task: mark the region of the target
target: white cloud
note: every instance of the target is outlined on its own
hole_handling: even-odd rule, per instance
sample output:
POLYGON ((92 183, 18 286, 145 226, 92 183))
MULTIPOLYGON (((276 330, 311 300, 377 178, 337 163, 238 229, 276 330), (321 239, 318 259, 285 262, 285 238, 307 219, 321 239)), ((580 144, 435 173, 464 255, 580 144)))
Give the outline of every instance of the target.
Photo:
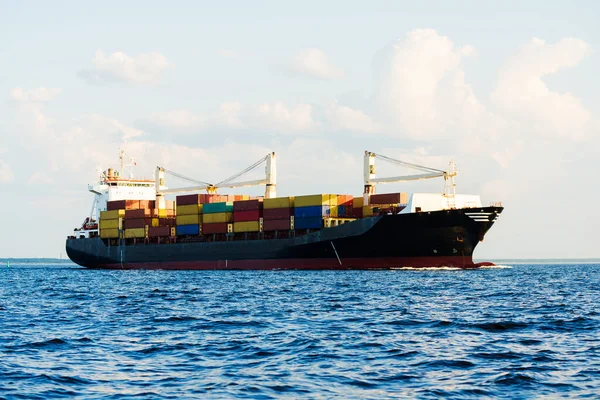
POLYGON ((280 131, 281 133, 303 131, 307 131, 313 129, 316 125, 312 115, 312 106, 308 104, 300 104, 293 108, 288 108, 281 102, 277 102, 273 104, 265 103, 256 108, 255 113, 258 125, 270 130, 280 131))
POLYGON ((53 183, 53 180, 51 176, 44 171, 38 171, 33 173, 30 177, 27 182, 29 184, 49 184, 53 183))
POLYGON ((548 44, 542 40, 535 38, 528 43, 522 46, 517 55, 511 57, 508 61, 500 70, 498 85, 492 95, 492 100, 496 106, 510 117, 516 117, 541 135, 549 137, 562 137, 576 139, 580 139, 585 136, 591 120, 591 114, 583 105, 580 99, 569 93, 559 93, 551 91, 543 80, 544 77, 575 66, 591 53, 591 47, 585 42, 579 39, 571 38, 562 39, 554 44, 548 44))
POLYGON ((0 160, 0 183, 6 184, 12 182, 14 177, 13 173, 9 165, 2 160, 0 160))
POLYGON ((344 77, 344 71, 330 62, 326 54, 322 50, 314 48, 309 48, 298 51, 291 62, 290 69, 293 73, 313 78, 324 79, 334 79, 344 77))
POLYGON ((117 52, 107 55, 101 50, 97 50, 93 60, 94 68, 81 71, 79 75, 91 83, 99 83, 104 82, 119 81, 142 84, 151 84, 159 82, 164 70, 171 65, 165 56, 159 53, 155 52, 140 55, 132 57, 122 52, 117 52))
POLYGON ((57 95, 61 93, 62 89, 58 88, 51 88, 41 87, 28 90, 25 90, 19 87, 17 87, 11 90, 10 94, 13 99, 17 101, 28 102, 46 102, 50 101, 56 97, 57 95))
POLYGON ((462 60, 476 52, 472 46, 456 47, 448 37, 442 36, 432 29, 419 29, 408 33, 405 37, 397 40, 379 53, 375 61, 376 74, 379 78, 376 90, 377 107, 381 112, 380 116, 396 128, 397 134, 415 138, 424 139, 446 135, 450 127, 472 128, 473 122, 482 117, 484 113, 484 109, 477 99, 471 87, 465 81, 462 60))
POLYGON ((234 59, 239 58, 240 54, 237 52, 230 49, 218 49, 217 51, 217 55, 221 56, 219 57, 234 59))
POLYGON ((327 109, 326 115, 328 121, 334 129, 347 130, 368 133, 372 133, 381 128, 378 125, 370 116, 361 111, 345 106, 341 106, 336 103, 332 103, 327 109))

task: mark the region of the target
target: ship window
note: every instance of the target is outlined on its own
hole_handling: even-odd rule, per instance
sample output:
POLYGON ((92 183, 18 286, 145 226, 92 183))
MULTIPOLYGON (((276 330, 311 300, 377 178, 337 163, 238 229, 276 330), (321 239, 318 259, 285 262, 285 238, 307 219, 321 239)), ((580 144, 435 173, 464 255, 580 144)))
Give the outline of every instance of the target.
POLYGON ((422 208, 421 210, 421 207, 415 207, 415 212, 421 212, 422 208))

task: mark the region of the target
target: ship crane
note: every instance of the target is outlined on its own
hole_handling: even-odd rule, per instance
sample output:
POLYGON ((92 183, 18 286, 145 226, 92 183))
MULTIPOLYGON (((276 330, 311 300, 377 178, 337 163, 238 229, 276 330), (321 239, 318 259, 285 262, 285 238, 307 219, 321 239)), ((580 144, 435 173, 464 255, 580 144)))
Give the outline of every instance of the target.
POLYGON ((456 187, 454 179, 458 171, 456 170, 454 160, 450 161, 448 170, 446 171, 398 160, 369 151, 365 151, 364 158, 364 204, 369 205, 369 196, 375 193, 375 185, 380 184, 421 180, 437 178, 443 177, 445 181, 445 186, 443 195, 448 199, 448 203, 451 208, 455 205, 456 187), (382 178, 376 178, 375 158, 394 164, 424 172, 420 174, 382 178))
POLYGON ((276 159, 275 154, 273 151, 245 169, 233 175, 226 179, 215 184, 201 181, 186 177, 182 175, 159 166, 156 170, 156 200, 157 208, 165 208, 164 195, 179 193, 194 192, 206 190, 207 193, 212 194, 216 193, 218 188, 234 188, 265 185, 265 198, 272 198, 276 197, 276 159), (197 185, 182 188, 168 189, 165 184, 165 174, 173 176, 196 184, 197 185), (238 181, 245 175, 261 166, 265 165, 265 177, 261 179, 244 181, 238 181))

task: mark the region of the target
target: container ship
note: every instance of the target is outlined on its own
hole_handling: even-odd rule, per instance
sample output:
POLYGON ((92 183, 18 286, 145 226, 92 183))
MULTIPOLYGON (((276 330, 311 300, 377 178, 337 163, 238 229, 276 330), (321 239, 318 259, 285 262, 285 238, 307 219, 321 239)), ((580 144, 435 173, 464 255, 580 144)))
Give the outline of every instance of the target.
POLYGON ((135 179, 133 173, 134 161, 120 150, 120 169, 102 171, 98 182, 87 187, 94 197, 91 213, 66 241, 66 251, 71 260, 84 267, 101 269, 274 270, 278 269, 321 270, 421 268, 451 267, 476 268, 490 263, 474 263, 472 258, 475 248, 503 211, 500 202, 483 207, 479 195, 457 194, 454 178, 457 173, 452 160, 449 169, 445 171, 396 160, 368 151, 364 155, 364 186, 362 195, 318 194, 276 197, 276 153, 271 153, 243 171, 217 184, 191 179, 157 166, 153 180, 135 179), (376 184, 419 180, 443 177, 445 184, 442 193, 375 193, 376 184), (377 179, 375 165, 376 159, 419 170, 420 174, 377 179), (265 185, 265 197, 217 194, 220 188, 239 188, 253 185, 265 185), (176 189, 166 187, 165 175, 175 176, 193 182, 193 186, 176 189), (266 169, 264 178, 252 181, 240 181, 242 176, 262 166, 266 169))

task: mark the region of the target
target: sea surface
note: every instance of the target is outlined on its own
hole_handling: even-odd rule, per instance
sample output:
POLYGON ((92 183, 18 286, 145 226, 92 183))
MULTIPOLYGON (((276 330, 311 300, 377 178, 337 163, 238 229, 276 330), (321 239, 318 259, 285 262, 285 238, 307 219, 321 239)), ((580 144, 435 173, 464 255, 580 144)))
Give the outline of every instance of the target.
POLYGON ((322 272, 287 271, 101 271, 72 268, 65 264, 13 264, 0 267, 0 399, 104 398, 344 398, 517 398, 600 397, 600 264, 527 265, 523 264, 469 271, 455 270, 421 270, 322 272))

